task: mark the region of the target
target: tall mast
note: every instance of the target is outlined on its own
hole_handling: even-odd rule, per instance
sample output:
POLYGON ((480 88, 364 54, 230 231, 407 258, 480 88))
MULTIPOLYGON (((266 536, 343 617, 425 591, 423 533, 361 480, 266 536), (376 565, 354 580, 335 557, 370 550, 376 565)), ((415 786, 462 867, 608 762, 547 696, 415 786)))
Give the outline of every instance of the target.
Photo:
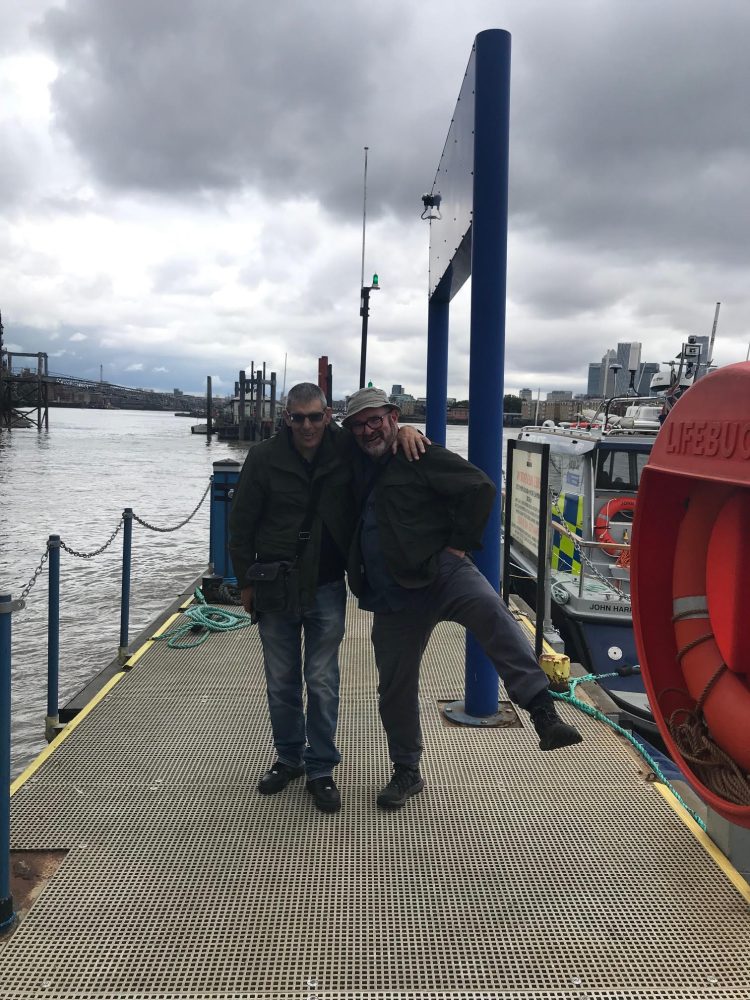
POLYGON ((364 146, 364 171, 363 194, 363 212, 362 235, 362 252, 360 288, 364 287, 365 242, 366 218, 367 177, 367 171, 368 151, 369 147, 364 146))
POLYGON ((720 307, 721 303, 717 301, 715 309, 715 312, 712 329, 709 345, 707 362, 706 363, 706 371, 708 371, 713 359, 713 351, 717 327, 720 307))

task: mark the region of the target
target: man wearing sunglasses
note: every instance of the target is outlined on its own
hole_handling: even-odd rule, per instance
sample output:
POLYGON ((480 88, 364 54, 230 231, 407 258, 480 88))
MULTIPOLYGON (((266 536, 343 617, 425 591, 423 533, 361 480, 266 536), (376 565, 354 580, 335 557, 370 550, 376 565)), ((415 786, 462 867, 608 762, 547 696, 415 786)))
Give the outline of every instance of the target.
POLYGON ((558 717, 544 675, 522 630, 492 586, 474 564, 467 552, 481 547, 481 537, 495 497, 495 486, 487 475, 457 455, 434 443, 418 462, 408 462, 391 453, 399 412, 382 389, 364 388, 350 398, 344 424, 353 434, 360 450, 355 459, 355 488, 362 513, 348 565, 349 584, 365 610, 374 611, 372 637, 379 676, 379 708, 393 765, 392 778, 376 799, 381 808, 398 808, 425 786, 419 768, 422 750, 418 697, 420 661, 434 626, 441 620, 457 621, 474 634, 501 677, 511 699, 529 712, 544 751, 579 743, 582 736, 558 717))
MULTIPOLYGON (((277 760, 259 781, 258 792, 269 795, 279 792, 304 773, 316 808, 332 813, 341 808, 341 798, 332 774, 340 759, 336 738, 339 698, 338 649, 344 634, 346 590, 344 580, 345 564, 356 524, 352 482, 352 436, 333 425, 325 396, 316 384, 302 383, 289 390, 283 427, 274 437, 249 449, 235 493, 230 516, 230 551, 245 610, 257 615, 263 649, 269 711, 277 760), (247 580, 248 570, 293 564, 298 584, 295 595, 297 606, 263 611, 260 598, 262 585, 247 580)), ((406 427, 398 443, 414 458, 425 450, 420 432, 406 427)))

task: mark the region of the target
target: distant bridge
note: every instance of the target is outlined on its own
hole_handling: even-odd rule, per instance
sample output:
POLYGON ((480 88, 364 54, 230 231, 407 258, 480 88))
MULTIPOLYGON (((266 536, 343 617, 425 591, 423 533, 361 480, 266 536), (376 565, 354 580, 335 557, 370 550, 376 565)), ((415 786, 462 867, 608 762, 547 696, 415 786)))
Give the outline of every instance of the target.
POLYGON ((47 355, 43 353, 31 354, 4 351, 0 360, 0 426, 10 427, 35 426, 48 426, 48 407, 68 407, 132 409, 187 412, 197 416, 206 414, 206 397, 186 394, 176 390, 165 392, 136 388, 49 372, 47 355))

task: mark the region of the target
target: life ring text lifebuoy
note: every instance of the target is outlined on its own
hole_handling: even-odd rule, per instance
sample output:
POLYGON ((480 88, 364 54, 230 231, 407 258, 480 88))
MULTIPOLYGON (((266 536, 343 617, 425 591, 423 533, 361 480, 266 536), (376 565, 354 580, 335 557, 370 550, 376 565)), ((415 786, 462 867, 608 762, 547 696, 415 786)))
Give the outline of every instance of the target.
POLYGON ((713 740, 746 774, 750 772, 750 681, 738 651, 745 646, 737 643, 737 628, 743 625, 740 587, 744 570, 733 563, 742 555, 741 540, 747 529, 747 517, 750 513, 750 497, 747 491, 710 483, 697 488, 692 494, 678 532, 673 568, 673 615, 675 639, 681 668, 687 689, 700 708, 713 740))
MULTIPOLYGON (((636 502, 636 496, 620 496, 611 499, 601 507, 595 522, 595 539, 601 543, 614 543, 614 539, 609 530, 610 521, 618 514, 624 512, 634 513, 636 502)), ((622 551, 616 543, 613 548, 608 548, 605 544, 601 550, 614 558, 622 551)))

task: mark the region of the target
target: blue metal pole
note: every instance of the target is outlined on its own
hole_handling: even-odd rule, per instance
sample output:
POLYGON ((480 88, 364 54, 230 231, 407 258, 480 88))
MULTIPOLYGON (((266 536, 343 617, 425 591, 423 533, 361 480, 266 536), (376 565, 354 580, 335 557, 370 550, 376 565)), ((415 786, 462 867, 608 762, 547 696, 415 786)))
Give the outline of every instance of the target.
POLYGON ((3 594, 0 598, 0 932, 8 928, 14 919, 13 903, 10 885, 10 771, 11 719, 11 618, 12 606, 11 595, 3 594))
POLYGON ((48 539, 49 564, 48 575, 48 630, 47 713, 45 727, 46 739, 53 739, 59 726, 59 630, 60 608, 60 535, 50 535, 48 539))
POLYGON ((439 301, 434 294, 429 300, 428 313, 427 387, 426 420, 426 434, 433 442, 444 446, 446 442, 446 411, 448 364, 449 318, 449 300, 439 301))
POLYGON ((121 602, 120 632, 119 645, 119 659, 122 664, 128 657, 127 649, 129 636, 129 616, 132 538, 133 512, 131 508, 124 508, 122 517, 124 521, 121 602))
MULTIPOLYGON (((476 54, 472 254, 470 370, 469 460, 488 474, 498 486, 498 494, 483 537, 483 548, 477 555, 477 565, 497 590, 499 585, 500 567, 500 495, 502 480, 502 452, 508 201, 510 58, 512 37, 507 31, 493 29, 479 33, 476 38, 476 54)), ((467 636, 466 710, 469 715, 484 716, 497 712, 498 696, 497 675, 474 638, 467 636)))
POLYGON ((213 463, 210 515, 210 545, 209 562, 215 575, 223 580, 235 578, 228 547, 229 531, 229 515, 234 492, 241 470, 240 463, 231 459, 224 459, 213 463))

